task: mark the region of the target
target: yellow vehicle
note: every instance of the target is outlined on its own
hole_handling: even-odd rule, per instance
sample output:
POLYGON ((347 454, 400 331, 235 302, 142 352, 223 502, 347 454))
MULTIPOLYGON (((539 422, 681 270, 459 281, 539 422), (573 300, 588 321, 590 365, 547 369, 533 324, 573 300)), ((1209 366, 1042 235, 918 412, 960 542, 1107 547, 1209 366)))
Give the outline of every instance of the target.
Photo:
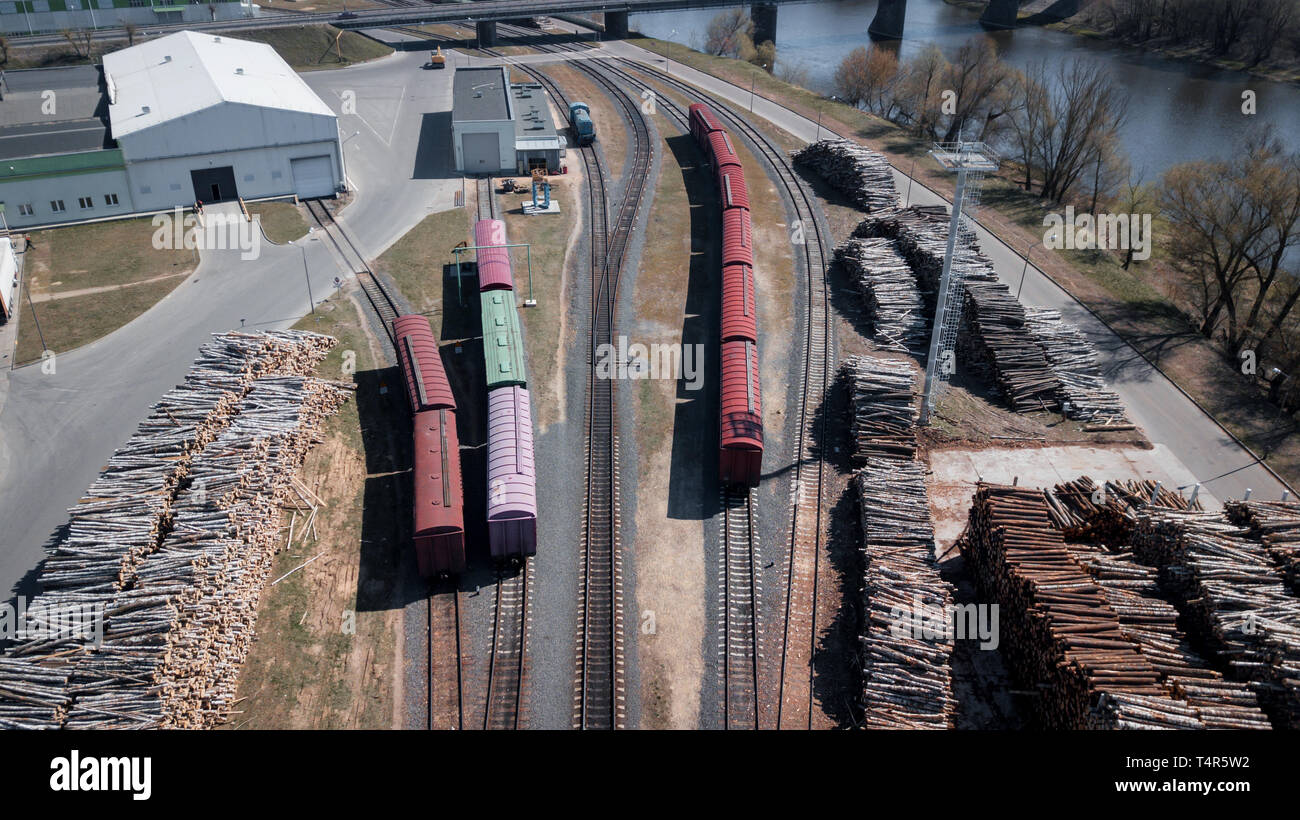
POLYGON ((433 53, 432 52, 430 59, 430 64, 432 68, 437 69, 445 68, 446 61, 444 56, 441 51, 441 47, 439 45, 433 53))

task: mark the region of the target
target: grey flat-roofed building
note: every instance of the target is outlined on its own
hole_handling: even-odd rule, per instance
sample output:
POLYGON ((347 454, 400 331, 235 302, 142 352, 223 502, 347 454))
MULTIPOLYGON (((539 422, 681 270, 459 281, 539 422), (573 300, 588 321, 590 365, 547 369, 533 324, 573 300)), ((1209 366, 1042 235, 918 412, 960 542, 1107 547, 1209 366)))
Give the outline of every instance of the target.
POLYGON ((108 129, 108 99, 101 69, 95 65, 57 68, 5 71, 0 100, 0 160, 88 151, 114 147, 108 129))
POLYGON ((519 83, 511 85, 511 95, 516 113, 515 132, 516 173, 527 174, 538 167, 554 173, 560 170, 562 152, 565 145, 563 137, 558 134, 544 88, 539 83, 519 83))
POLYGON ((513 172, 515 167, 514 136, 514 113, 509 88, 507 68, 503 66, 456 68, 453 84, 452 136, 455 169, 465 174, 497 174, 503 171, 513 172))

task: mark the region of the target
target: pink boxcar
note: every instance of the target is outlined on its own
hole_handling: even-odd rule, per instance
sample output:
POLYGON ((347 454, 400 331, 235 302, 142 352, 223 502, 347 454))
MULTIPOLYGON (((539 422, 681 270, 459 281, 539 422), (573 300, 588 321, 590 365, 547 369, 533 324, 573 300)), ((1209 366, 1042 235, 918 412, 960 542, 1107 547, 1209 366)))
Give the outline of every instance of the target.
POLYGON ((481 291, 493 289, 513 289, 513 279, 510 265, 509 250, 504 247, 485 247, 507 245, 505 225, 501 220, 487 219, 476 222, 474 230, 474 244, 481 249, 476 252, 479 287, 481 291))
POLYGON ((433 332, 428 318, 418 314, 407 314, 394 319, 393 326, 397 348, 397 353, 413 413, 434 409, 457 409, 439 352, 437 339, 433 332))
POLYGON ((529 393, 524 387, 512 386, 490 390, 488 398, 488 495, 487 512, 490 553, 495 560, 503 561, 536 555, 536 481, 529 393))
POLYGON ((413 488, 414 492, 414 527, 413 538, 419 571, 424 578, 460 574, 466 566, 461 475, 458 438, 454 413, 446 408, 416 413, 413 420, 414 436, 413 488))

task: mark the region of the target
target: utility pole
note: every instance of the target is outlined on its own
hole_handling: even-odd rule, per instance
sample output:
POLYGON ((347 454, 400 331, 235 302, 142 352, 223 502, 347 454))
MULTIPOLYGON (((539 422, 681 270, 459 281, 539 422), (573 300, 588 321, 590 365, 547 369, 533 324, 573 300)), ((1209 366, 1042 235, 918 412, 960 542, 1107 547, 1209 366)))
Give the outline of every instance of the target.
POLYGON ((925 370, 924 390, 920 418, 920 425, 928 425, 933 406, 936 380, 946 380, 951 374, 956 334, 964 292, 964 270, 958 269, 954 282, 953 264, 961 236, 963 212, 970 220, 979 201, 979 194, 984 174, 997 170, 999 160, 996 153, 982 142, 959 142, 946 144, 936 143, 930 154, 942 167, 957 172, 945 254, 925 370), (935 372, 942 365, 942 372, 935 372), (944 360, 940 366, 941 353, 944 360))

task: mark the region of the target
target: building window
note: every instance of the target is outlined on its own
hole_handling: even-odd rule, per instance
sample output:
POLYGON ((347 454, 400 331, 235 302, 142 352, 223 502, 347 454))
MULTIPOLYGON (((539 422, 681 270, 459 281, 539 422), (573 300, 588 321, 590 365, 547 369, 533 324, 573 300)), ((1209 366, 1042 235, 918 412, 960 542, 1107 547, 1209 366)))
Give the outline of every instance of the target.
POLYGON ((65 6, 66 10, 71 11, 80 10, 81 8, 80 3, 76 0, 65 0, 65 6))
POLYGON ((33 205, 29 203, 19 205, 19 212, 21 216, 29 217, 34 215, 33 205))
POLYGON ((152 5, 151 0, 130 0, 130 7, 149 7, 152 5))
POLYGON ((271 174, 272 179, 278 179, 282 178, 282 172, 278 170, 273 170, 271 174))
POLYGON ((50 8, 48 0, 32 0, 32 8, 34 12, 46 12, 50 10, 50 8))
POLYGON ((10 14, 17 13, 17 2, 0 2, 0 14, 10 14))
POLYGON ((169 186, 172 191, 181 190, 181 185, 178 183, 173 183, 169 186))
POLYGON ((140 194, 151 194, 151 186, 147 185, 140 186, 140 194))
POLYGON ((51 204, 51 208, 54 213, 63 213, 66 209, 63 200, 52 200, 50 204, 51 204))
POLYGON ((77 200, 81 209, 89 209, 93 208, 93 197, 81 197, 77 200))
POLYGON ((114 193, 110 193, 105 195, 105 206, 115 206, 119 204, 118 195, 114 193))
POLYGON ((244 182, 252 182, 255 178, 253 174, 245 174, 243 178, 244 182))

